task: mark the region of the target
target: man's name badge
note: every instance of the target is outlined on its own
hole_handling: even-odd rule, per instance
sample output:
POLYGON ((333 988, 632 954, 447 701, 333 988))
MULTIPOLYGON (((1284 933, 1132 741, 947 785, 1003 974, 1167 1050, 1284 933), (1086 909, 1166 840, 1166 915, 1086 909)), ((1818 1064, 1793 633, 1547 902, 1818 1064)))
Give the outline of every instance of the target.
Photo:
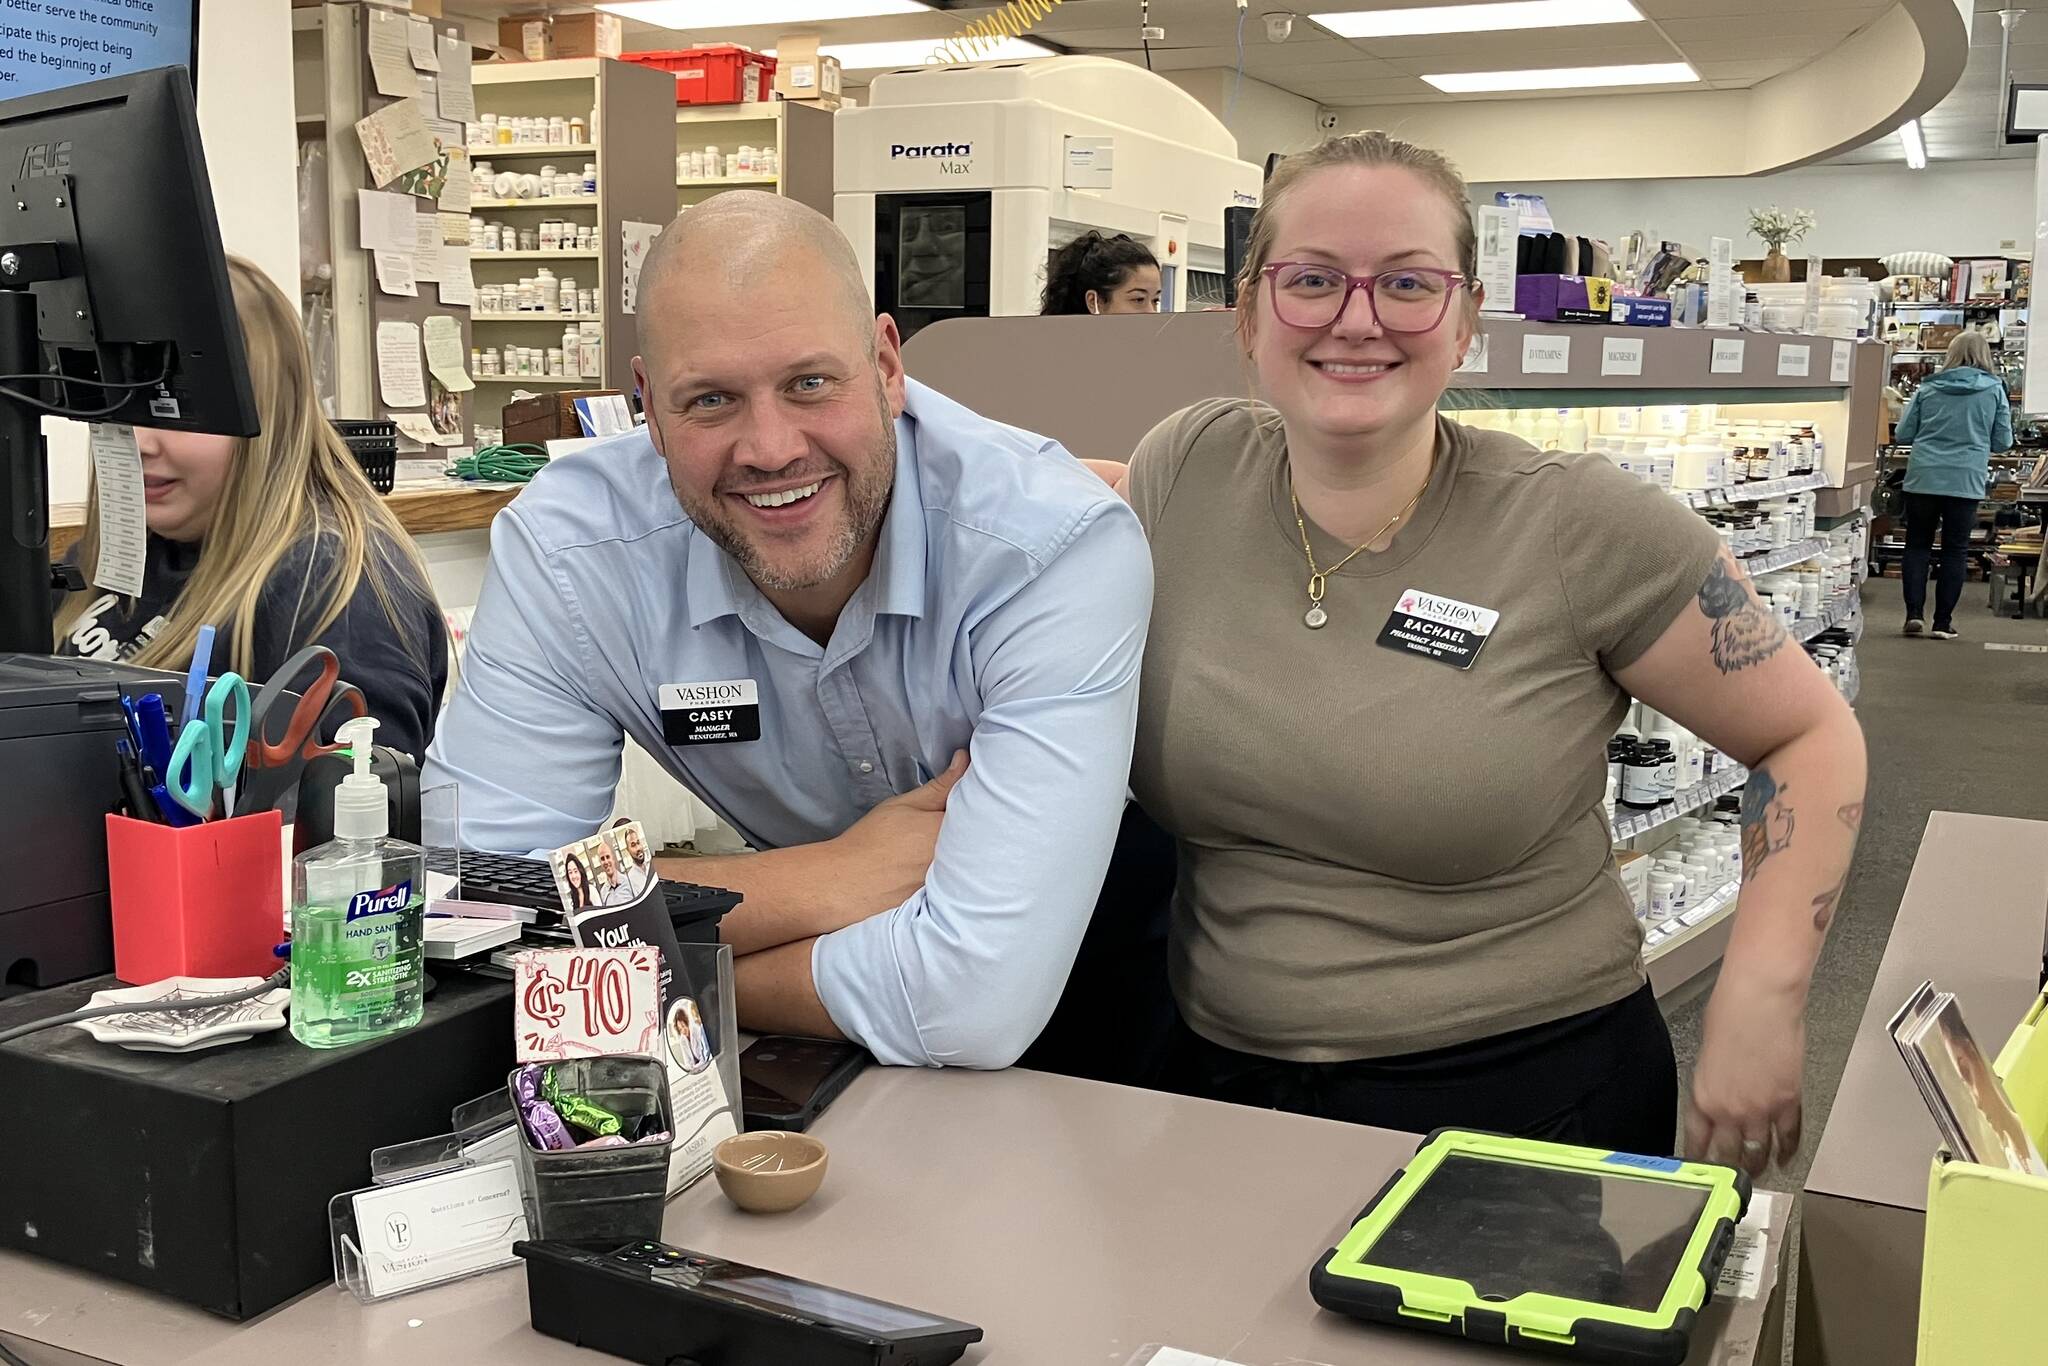
POLYGON ((752 678, 740 680, 668 684, 660 686, 658 696, 665 742, 670 746, 727 743, 758 740, 762 735, 757 684, 752 678))

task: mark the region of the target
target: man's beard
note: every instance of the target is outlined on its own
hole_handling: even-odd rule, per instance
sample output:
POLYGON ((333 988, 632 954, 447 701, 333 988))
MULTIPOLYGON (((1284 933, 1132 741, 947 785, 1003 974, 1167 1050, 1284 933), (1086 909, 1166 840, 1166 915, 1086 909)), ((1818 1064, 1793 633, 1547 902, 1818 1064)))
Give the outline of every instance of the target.
POLYGON ((865 465, 866 473, 858 478, 841 462, 828 460, 828 473, 843 483, 844 511, 840 526, 834 531, 823 553, 807 563, 773 562, 739 528, 723 507, 723 494, 715 492, 704 506, 677 490, 678 498, 697 527, 737 562, 750 579, 764 591, 789 592, 808 589, 830 581, 850 563, 875 534, 887 512, 892 493, 897 450, 893 419, 885 403, 881 404, 882 427, 865 465))

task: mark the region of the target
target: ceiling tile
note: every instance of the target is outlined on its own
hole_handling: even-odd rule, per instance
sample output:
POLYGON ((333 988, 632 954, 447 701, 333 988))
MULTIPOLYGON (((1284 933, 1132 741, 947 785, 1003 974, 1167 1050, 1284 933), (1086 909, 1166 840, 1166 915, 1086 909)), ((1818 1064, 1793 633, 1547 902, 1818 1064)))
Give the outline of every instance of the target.
POLYGON ((1560 68, 1670 62, 1678 59, 1668 46, 1655 44, 1636 46, 1615 46, 1590 49, 1564 49, 1542 52, 1540 59, 1512 44, 1498 44, 1463 53, 1393 59, 1390 64, 1398 70, 1416 75, 1447 72, 1502 71, 1532 68, 1560 68))

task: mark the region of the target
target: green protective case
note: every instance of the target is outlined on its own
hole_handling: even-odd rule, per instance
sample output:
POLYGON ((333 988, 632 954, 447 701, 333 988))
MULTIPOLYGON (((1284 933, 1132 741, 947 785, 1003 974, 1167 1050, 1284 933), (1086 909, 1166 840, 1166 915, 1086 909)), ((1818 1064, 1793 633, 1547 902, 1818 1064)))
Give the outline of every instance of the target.
POLYGON ((1620 1366, 1683 1366, 1696 1316, 1707 1303, 1751 1194, 1747 1176, 1729 1168, 1459 1130, 1440 1130, 1429 1136, 1403 1170, 1395 1174, 1359 1215, 1343 1241, 1320 1258, 1310 1273, 1310 1294, 1323 1308, 1366 1320, 1620 1366), (1705 1189, 1707 1198, 1671 1283, 1650 1312, 1531 1291, 1503 1301, 1486 1301, 1464 1280, 1372 1265, 1364 1257, 1446 1158, 1467 1156, 1597 1174, 1604 1177, 1676 1183, 1705 1189))

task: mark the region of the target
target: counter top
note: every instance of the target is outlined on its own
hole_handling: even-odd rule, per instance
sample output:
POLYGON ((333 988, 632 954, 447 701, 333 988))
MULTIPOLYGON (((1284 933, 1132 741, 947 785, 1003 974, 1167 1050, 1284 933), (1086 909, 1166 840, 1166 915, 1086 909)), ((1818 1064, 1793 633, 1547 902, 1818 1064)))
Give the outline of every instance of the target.
MULTIPOLYGON (((1319 1310, 1307 1294, 1307 1269, 1417 1144, 1415 1136, 1030 1072, 869 1068, 821 1119, 815 1132, 830 1148, 830 1170, 819 1196, 789 1216, 761 1217, 737 1212, 708 1177, 668 1204, 666 1240, 979 1324, 987 1336, 962 1359, 969 1366, 1123 1365, 1143 1345, 1158 1342, 1248 1366, 1373 1360, 1379 1366, 1467 1366, 1490 1355, 1455 1340, 1365 1325, 1319 1310)), ((83 1273, 16 1254, 0 1254, 0 1342, 25 1341, 30 1362, 50 1346, 105 1361, 218 1366, 342 1366, 401 1360, 522 1366, 572 1366, 590 1355, 529 1329, 524 1271, 516 1267, 368 1306, 325 1286, 242 1326, 83 1273)), ((1768 1337, 1783 1238, 1774 1233, 1757 1297, 1715 1301, 1700 1318, 1688 1366, 1751 1366, 1768 1337)))
MULTIPOLYGON (((447 486, 401 486, 383 499, 409 533, 419 535, 487 528, 498 510, 507 505, 519 492, 518 486, 451 484, 447 486)), ((83 503, 64 503, 51 506, 50 553, 53 560, 61 558, 77 540, 83 529, 87 508, 83 503)))

